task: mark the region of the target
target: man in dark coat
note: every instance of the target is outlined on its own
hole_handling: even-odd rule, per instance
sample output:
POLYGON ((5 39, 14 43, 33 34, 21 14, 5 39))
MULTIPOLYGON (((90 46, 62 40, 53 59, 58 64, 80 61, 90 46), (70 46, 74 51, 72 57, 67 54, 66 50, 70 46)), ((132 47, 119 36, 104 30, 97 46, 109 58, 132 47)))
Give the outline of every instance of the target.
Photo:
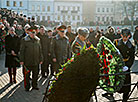
POLYGON ((111 26, 109 26, 106 33, 105 32, 105 37, 106 37, 112 41, 113 42, 115 38, 115 29, 111 26))
POLYGON ((73 33, 72 32, 71 26, 68 26, 67 29, 66 35, 69 39, 70 45, 71 45, 75 38, 75 34, 73 33))
POLYGON ((32 27, 28 29, 28 35, 25 37, 23 39, 21 43, 20 54, 20 64, 24 66, 25 73, 24 78, 25 90, 28 91, 29 91, 30 87, 30 83, 29 81, 30 75, 31 70, 32 72, 32 89, 39 90, 37 83, 39 71, 39 64, 42 64, 43 59, 41 45, 40 40, 36 35, 36 31, 32 28, 34 27, 32 27))
MULTIPOLYGON (((118 41, 117 47, 122 55, 123 59, 125 63, 125 67, 126 66, 129 68, 127 69, 123 70, 127 72, 130 72, 130 69, 133 64, 134 60, 134 50, 135 52, 134 47, 130 41, 129 38, 131 34, 129 29, 125 28, 126 29, 122 29, 121 35, 122 39, 118 41)), ((131 89, 131 85, 127 86, 123 86, 119 92, 122 93, 123 93, 123 102, 127 102, 129 93, 131 89)), ((124 85, 125 84, 131 84, 131 78, 130 74, 127 74, 126 77, 124 85)))
POLYGON ((18 57, 18 55, 20 47, 20 42, 19 37, 15 34, 15 30, 13 27, 9 29, 9 35, 6 36, 5 41, 6 56, 5 63, 5 67, 8 67, 8 72, 10 79, 10 83, 14 83, 12 82, 16 83, 16 67, 20 67, 20 65, 18 61, 16 60, 18 57), (13 73, 13 77, 12 75, 13 73))
POLYGON ((73 42, 71 46, 72 52, 73 54, 77 54, 81 52, 80 51, 84 48, 82 47, 86 46, 86 42, 85 41, 88 37, 89 36, 89 32, 87 28, 78 28, 77 31, 78 35, 73 42))
POLYGON ((49 51, 50 47, 49 44, 50 46, 50 39, 49 39, 47 34, 46 33, 46 28, 44 26, 40 26, 40 31, 37 35, 40 39, 41 44, 42 48, 43 57, 44 57, 43 59, 43 63, 41 67, 41 71, 42 77, 46 77, 45 73, 46 75, 46 72, 48 77, 49 71, 48 69, 49 65, 49 60, 48 59, 49 55, 50 51, 49 53, 50 49, 49 51))
POLYGON ((65 32, 66 26, 62 25, 57 28, 58 33, 54 39, 52 40, 52 44, 51 51, 53 52, 51 52, 53 63, 53 67, 55 72, 58 72, 58 68, 59 69, 61 64, 64 64, 67 60, 67 59, 71 57, 71 54, 69 40, 68 38, 65 34, 65 32))

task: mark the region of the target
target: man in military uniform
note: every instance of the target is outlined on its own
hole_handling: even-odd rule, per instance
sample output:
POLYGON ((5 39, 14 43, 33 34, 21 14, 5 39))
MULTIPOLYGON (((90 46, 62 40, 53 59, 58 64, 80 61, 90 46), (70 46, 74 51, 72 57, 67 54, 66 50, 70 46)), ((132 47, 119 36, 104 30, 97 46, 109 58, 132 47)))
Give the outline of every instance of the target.
POLYGON ((46 29, 42 24, 40 27, 40 31, 37 35, 40 39, 41 44, 42 48, 43 58, 44 56, 43 61, 43 63, 41 67, 41 71, 42 77, 46 77, 45 73, 46 75, 46 72, 48 77, 49 71, 48 69, 49 65, 48 61, 49 63, 48 59, 49 55, 48 56, 50 47, 49 45, 50 45, 49 41, 50 42, 48 37, 46 33, 46 29))
POLYGON ((69 39, 70 45, 71 45, 75 38, 75 34, 73 33, 72 32, 71 26, 68 26, 67 29, 66 35, 69 39))
POLYGON ((68 38, 65 34, 65 32, 66 26, 62 25, 58 27, 57 28, 58 34, 56 36, 52 41, 51 54, 53 62, 53 67, 55 72, 58 72, 58 68, 60 68, 60 65, 65 63, 67 60, 67 59, 71 57, 71 54, 69 40, 68 38))
POLYGON ((78 35, 77 36, 72 44, 71 49, 72 47, 72 52, 73 54, 77 54, 80 53, 80 50, 83 49, 84 46, 86 46, 86 44, 85 40, 88 38, 89 34, 89 30, 86 28, 78 28, 77 31, 78 35))
POLYGON ((43 59, 41 47, 40 40, 36 35, 36 31, 32 28, 34 27, 32 27, 28 29, 28 35, 25 37, 23 39, 21 43, 20 54, 20 64, 24 66, 25 73, 24 78, 24 82, 25 90, 28 91, 29 91, 30 87, 30 83, 29 80, 30 76, 30 72, 32 72, 32 89, 39 90, 38 85, 37 87, 37 82, 39 71, 39 64, 42 64, 42 61, 43 59))
MULTIPOLYGON (((126 28, 124 29, 122 29, 121 35, 122 39, 119 40, 117 44, 116 42, 117 47, 122 55, 123 59, 125 63, 125 66, 129 67, 125 69, 122 69, 127 72, 130 72, 130 69, 133 64, 134 60, 134 47, 130 41, 129 38, 131 34, 130 30, 126 28)), ((122 93, 123 93, 123 102, 127 102, 129 93, 131 89, 131 85, 127 86, 123 86, 119 92, 122 93)), ((126 77, 124 85, 125 84, 130 84, 131 82, 131 78, 130 74, 127 74, 126 77)))

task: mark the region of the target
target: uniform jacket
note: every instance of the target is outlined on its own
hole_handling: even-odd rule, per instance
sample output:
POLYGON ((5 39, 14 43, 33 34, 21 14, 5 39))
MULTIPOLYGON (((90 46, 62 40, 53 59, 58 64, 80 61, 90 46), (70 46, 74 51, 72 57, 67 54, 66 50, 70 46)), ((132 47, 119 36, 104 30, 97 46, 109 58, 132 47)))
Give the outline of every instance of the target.
POLYGON ((46 34, 42 35, 39 33, 37 35, 40 39, 42 49, 43 57, 44 55, 44 60, 47 61, 49 56, 51 44, 51 38, 49 38, 46 34))
MULTIPOLYGON (((129 39, 125 45, 122 39, 118 41, 118 43, 117 47, 122 55, 123 57, 123 59, 128 59, 125 61, 125 65, 130 68, 132 65, 134 61, 134 50, 135 52, 134 47, 130 41, 129 39)), ((129 70, 130 70, 130 69, 129 68, 129 70)))
POLYGON ((32 39, 28 34, 26 37, 22 39, 21 43, 20 54, 20 62, 25 62, 23 63, 27 66, 36 66, 42 61, 43 61, 42 49, 41 48, 40 40, 36 35, 34 39, 32 39))
POLYGON ((6 56, 5 63, 5 67, 13 68, 18 67, 21 65, 14 59, 17 57, 19 56, 15 56, 11 55, 11 53, 12 49, 15 53, 16 54, 18 55, 20 47, 20 41, 19 37, 15 35, 13 36, 10 34, 6 36, 5 41, 6 56))
POLYGON ((66 38, 66 36, 62 38, 57 34, 57 35, 54 39, 53 37, 51 50, 52 58, 56 58, 58 63, 60 64, 65 62, 63 61, 65 61, 72 56, 71 55, 69 40, 67 36, 66 38))
POLYGON ((71 32, 72 33, 66 32, 66 35, 69 39, 70 44, 72 44, 72 42, 73 42, 75 38, 75 34, 71 32))

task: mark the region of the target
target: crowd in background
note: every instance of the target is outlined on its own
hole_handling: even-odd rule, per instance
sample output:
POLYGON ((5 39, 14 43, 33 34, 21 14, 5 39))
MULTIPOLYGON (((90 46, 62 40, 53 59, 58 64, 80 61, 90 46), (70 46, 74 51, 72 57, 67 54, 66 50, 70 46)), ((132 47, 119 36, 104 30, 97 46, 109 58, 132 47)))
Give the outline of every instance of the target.
MULTIPOLYGON (((96 47, 99 40, 101 36, 104 36, 111 40, 114 43, 120 40, 121 38, 122 30, 120 29, 114 29, 114 27, 110 26, 108 26, 106 30, 104 29, 100 29, 98 25, 95 30, 91 27, 87 29, 79 30, 80 33, 76 32, 72 30, 72 26, 68 25, 67 27, 64 25, 56 26, 52 29, 47 30, 45 26, 37 24, 34 17, 30 18, 25 15, 21 14, 17 14, 10 10, 6 9, 0 9, 0 52, 6 50, 6 56, 5 67, 8 67, 8 71, 10 79, 10 83, 16 83, 16 67, 20 67, 21 64, 23 67, 23 72, 25 79, 26 77, 25 84, 26 88, 25 86, 26 91, 29 91, 30 87, 29 78, 30 80, 30 73, 32 70, 32 85, 33 89, 38 90, 37 83, 37 82, 39 71, 41 69, 41 73, 42 77, 46 77, 50 74, 49 71, 49 67, 51 70, 51 75, 56 75, 53 73, 57 73, 57 71, 61 64, 65 63, 69 57, 70 59, 72 55, 72 51, 71 47, 74 45, 71 45, 75 42, 73 41, 80 42, 81 46, 83 46, 83 41, 85 40, 87 46, 88 48, 92 44, 96 47), (81 40, 82 38, 78 35, 82 33, 80 32, 86 33, 84 32, 88 30, 89 32, 89 36, 81 34, 87 38, 87 39, 80 41, 78 39, 79 36, 81 40), (16 59, 15 58, 19 59, 20 60, 12 61, 16 59), (41 68, 40 69, 39 68, 39 64, 41 64, 41 68), (13 73, 13 78, 12 76, 13 73)), ((134 38, 135 44, 137 44, 138 38, 138 26, 136 26, 136 27, 133 38, 134 38)), ((128 34, 130 39, 132 37, 131 33, 128 29, 128 34)))

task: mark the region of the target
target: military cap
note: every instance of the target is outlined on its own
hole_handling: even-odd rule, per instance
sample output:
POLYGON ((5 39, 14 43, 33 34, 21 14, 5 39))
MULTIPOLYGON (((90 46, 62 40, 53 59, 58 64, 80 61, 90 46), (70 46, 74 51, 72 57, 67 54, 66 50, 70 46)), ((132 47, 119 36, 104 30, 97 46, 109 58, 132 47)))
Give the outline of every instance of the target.
POLYGON ((86 28, 79 27, 77 30, 77 33, 87 38, 89 35, 89 30, 86 28))
POLYGON ((131 33, 129 29, 128 28, 124 28, 125 29, 122 29, 121 33, 124 37, 125 36, 131 35, 131 33))
POLYGON ((24 29, 27 29, 28 31, 28 28, 32 27, 28 24, 27 23, 24 27, 24 29))
POLYGON ((25 17, 26 17, 26 15, 22 16, 25 17))
POLYGON ((28 32, 36 32, 36 28, 33 26, 32 26, 26 30, 30 31, 28 32))
POLYGON ((35 20, 34 16, 33 18, 32 16, 32 20, 35 20))
POLYGON ((23 16, 23 14, 20 14, 20 16, 23 16))
POLYGON ((66 29, 66 26, 65 25, 61 25, 57 27, 57 30, 62 31, 60 30, 66 29))

